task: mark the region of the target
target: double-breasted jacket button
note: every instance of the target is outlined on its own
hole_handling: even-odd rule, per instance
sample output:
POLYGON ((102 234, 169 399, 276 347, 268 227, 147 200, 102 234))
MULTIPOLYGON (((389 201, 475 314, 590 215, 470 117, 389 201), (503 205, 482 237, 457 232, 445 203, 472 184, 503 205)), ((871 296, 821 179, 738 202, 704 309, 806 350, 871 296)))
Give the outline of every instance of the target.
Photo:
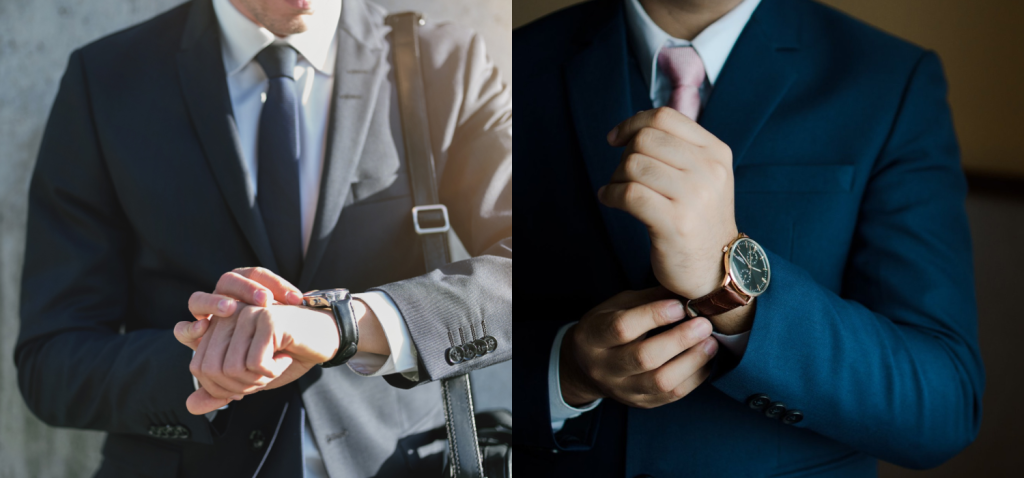
POLYGON ((803 415, 801 411, 797 410, 790 410, 783 415, 781 419, 784 424, 792 425, 802 421, 803 415))
POLYGON ((765 415, 770 418, 778 418, 785 414, 786 410, 787 410, 785 404, 778 402, 772 402, 764 411, 765 415))
POLYGON ((249 436, 250 442, 253 450, 259 451, 264 447, 265 443, 265 436, 262 431, 258 430, 253 430, 249 436))
POLYGON ((772 402, 769 396, 765 394, 756 394, 751 396, 747 398, 747 403, 750 408, 757 410, 762 410, 772 402))

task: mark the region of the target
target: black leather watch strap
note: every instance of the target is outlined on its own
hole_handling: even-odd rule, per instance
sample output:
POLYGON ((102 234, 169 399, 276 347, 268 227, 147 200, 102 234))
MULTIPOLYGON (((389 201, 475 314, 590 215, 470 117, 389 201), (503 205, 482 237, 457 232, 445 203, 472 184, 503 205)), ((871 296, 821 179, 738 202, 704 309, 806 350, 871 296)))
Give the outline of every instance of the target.
POLYGON ((322 364, 322 367, 327 368, 343 365, 355 355, 357 351, 358 338, 358 327, 351 304, 352 296, 347 293, 341 298, 330 302, 331 309, 338 326, 340 339, 338 351, 332 359, 322 364))

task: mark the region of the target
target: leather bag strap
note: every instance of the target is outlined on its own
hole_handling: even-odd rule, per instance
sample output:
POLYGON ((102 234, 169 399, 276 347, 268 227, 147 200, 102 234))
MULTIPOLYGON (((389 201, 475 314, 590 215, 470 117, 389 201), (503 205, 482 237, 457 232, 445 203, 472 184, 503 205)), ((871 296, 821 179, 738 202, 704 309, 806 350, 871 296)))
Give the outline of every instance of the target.
MULTIPOLYGON (((440 204, 435 167, 430 142, 425 89, 420 58, 418 30, 423 21, 421 13, 405 12, 388 16, 386 22, 392 29, 392 59, 398 95, 406 156, 414 200, 413 220, 416 231, 420 236, 426 270, 432 271, 450 262, 447 232, 450 228, 446 207, 440 204)), ((474 416, 472 391, 468 374, 441 380, 442 396, 445 409, 449 451, 450 474, 455 478, 484 478, 482 459, 474 416)))

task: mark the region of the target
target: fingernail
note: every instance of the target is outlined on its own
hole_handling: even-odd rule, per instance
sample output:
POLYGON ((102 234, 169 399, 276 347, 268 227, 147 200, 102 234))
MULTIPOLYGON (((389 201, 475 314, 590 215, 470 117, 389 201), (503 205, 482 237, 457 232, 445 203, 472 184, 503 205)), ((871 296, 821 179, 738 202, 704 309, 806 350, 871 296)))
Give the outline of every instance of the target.
POLYGON ((267 303, 269 296, 266 291, 260 290, 254 293, 254 300, 256 305, 263 305, 267 303))
POLYGON ((287 292, 286 296, 290 302, 296 303, 301 302, 302 298, 303 297, 299 294, 295 292, 287 292))
POLYGON ((232 396, 231 399, 236 401, 241 400, 242 400, 243 396, 241 395, 234 395, 236 396, 232 396))
POLYGON ((707 320, 702 318, 698 318, 694 330, 699 336, 704 337, 710 336, 713 330, 711 323, 707 320))
POLYGON ((708 357, 712 357, 716 354, 718 349, 718 345, 717 340, 713 339, 705 340, 704 349, 705 352, 708 357))
POLYGON ((665 312, 670 322, 675 322, 681 320, 685 316, 683 306, 681 302, 674 300, 669 303, 666 307, 665 312))
POLYGON ((193 333, 197 333, 201 330, 202 325, 201 321, 197 321, 192 324, 191 329, 193 333))
POLYGON ((228 299, 223 299, 218 302, 218 303, 217 307, 219 312, 223 313, 227 312, 230 304, 228 299))
POLYGON ((619 133, 618 132, 618 126, 617 126, 611 130, 607 135, 607 139, 609 143, 615 143, 619 133))

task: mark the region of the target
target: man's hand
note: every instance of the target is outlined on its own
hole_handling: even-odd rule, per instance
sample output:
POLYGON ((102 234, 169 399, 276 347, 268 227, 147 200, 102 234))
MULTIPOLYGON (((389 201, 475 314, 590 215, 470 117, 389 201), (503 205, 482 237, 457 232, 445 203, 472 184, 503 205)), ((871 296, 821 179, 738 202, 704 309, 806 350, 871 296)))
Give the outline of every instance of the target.
MULTIPOLYGON (((339 334, 332 314, 329 310, 298 307, 286 307, 281 304, 302 304, 302 296, 294 286, 270 271, 260 268, 246 268, 223 274, 214 293, 195 292, 189 300, 189 309, 198 320, 194 322, 179 322, 174 329, 175 335, 180 342, 196 351, 189 369, 203 386, 189 397, 187 407, 193 414, 205 414, 249 394, 286 385, 305 374, 311 367, 333 357, 338 348, 339 334)), ((358 347, 360 351, 385 355, 390 355, 390 349, 380 324, 373 312, 362 301, 354 300, 352 304, 360 332, 358 347)))
POLYGON ((695 318, 652 337, 647 337, 648 332, 655 328, 679 322, 684 316, 682 304, 677 300, 658 300, 673 296, 666 290, 659 287, 642 291, 621 293, 592 310, 567 332, 562 343, 559 371, 562 394, 568 405, 579 406, 604 397, 610 397, 629 406, 641 408, 653 408, 681 399, 703 382, 710 373, 709 361, 717 352, 718 342, 711 336, 712 326, 706 318, 695 318))
POLYGON ((693 299, 706 295, 721 285, 724 275, 722 248, 738 236, 734 210, 734 185, 731 150, 728 146, 689 118, 670 108, 665 107, 642 112, 620 124, 609 133, 608 140, 613 147, 625 146, 622 161, 608 185, 598 193, 602 204, 628 212, 647 226, 651 237, 653 270, 661 285, 682 296, 693 299))

